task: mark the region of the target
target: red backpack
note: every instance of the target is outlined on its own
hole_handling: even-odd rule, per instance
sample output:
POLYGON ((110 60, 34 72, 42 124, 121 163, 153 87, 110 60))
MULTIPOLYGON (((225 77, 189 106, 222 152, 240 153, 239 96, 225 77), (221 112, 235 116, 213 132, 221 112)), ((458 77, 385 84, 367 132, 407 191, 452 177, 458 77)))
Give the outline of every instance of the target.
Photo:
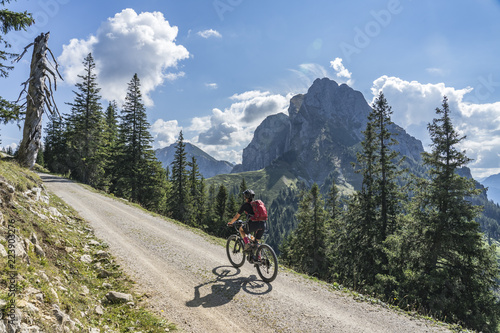
POLYGON ((254 212, 254 214, 250 219, 250 220, 255 221, 263 221, 267 220, 268 216, 267 214, 267 210, 264 204, 261 200, 256 200, 251 202, 252 207, 254 212))

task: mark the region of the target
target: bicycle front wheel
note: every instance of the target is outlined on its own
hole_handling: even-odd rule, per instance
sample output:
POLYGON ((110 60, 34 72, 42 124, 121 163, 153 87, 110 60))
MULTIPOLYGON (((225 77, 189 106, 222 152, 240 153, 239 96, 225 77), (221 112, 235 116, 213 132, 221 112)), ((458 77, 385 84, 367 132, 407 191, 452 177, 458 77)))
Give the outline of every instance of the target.
POLYGON ((276 255, 274 251, 270 246, 266 244, 261 244, 257 250, 258 263, 256 264, 257 272, 264 282, 272 282, 276 277, 278 273, 278 260, 276 255))
POLYGON ((244 264, 245 260, 245 256, 243 252, 244 248, 243 242, 240 238, 235 235, 231 235, 227 240, 226 248, 226 252, 229 260, 232 265, 236 268, 240 267, 244 264))

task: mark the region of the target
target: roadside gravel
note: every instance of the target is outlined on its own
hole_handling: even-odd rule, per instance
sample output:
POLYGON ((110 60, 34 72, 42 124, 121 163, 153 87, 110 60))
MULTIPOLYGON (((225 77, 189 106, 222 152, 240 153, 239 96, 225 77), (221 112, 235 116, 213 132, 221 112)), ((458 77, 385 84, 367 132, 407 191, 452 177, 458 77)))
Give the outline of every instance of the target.
POLYGON ((275 281, 270 284, 265 283, 260 280, 254 267, 247 263, 238 270, 230 266, 224 248, 196 232, 163 218, 156 217, 121 201, 98 194, 68 180, 51 175, 39 174, 48 190, 54 193, 79 212, 94 228, 96 236, 109 245, 110 251, 118 260, 126 272, 137 282, 138 290, 149 295, 148 304, 154 312, 177 324, 179 328, 187 332, 396 332, 446 332, 449 331, 428 321, 413 318, 378 305, 357 301, 347 294, 332 290, 328 286, 282 270, 275 281))

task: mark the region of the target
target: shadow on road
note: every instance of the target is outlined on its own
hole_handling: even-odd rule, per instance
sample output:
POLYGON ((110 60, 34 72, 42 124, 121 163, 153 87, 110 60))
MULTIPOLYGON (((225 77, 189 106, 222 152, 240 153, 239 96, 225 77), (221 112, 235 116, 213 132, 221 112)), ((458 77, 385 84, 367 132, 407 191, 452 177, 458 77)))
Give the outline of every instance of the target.
POLYGON ((44 173, 37 173, 38 176, 45 182, 49 182, 68 183, 66 182, 72 183, 73 181, 69 179, 61 177, 48 174, 44 173))
POLYGON ((256 295, 268 294, 272 289, 272 285, 261 281, 254 275, 247 277, 235 277, 241 272, 240 269, 229 266, 217 266, 212 271, 215 276, 215 279, 199 285, 194 288, 194 299, 186 302, 186 305, 190 307, 197 307, 201 306, 207 308, 220 306, 228 303, 242 290, 249 294, 256 295), (211 292, 203 296, 201 296, 200 288, 210 285, 211 292))

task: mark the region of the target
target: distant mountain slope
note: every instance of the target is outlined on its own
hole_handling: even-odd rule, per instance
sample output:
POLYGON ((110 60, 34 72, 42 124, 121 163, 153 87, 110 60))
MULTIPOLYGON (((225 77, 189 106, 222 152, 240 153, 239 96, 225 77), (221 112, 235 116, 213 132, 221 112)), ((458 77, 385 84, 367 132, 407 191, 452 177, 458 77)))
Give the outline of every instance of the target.
MULTIPOLYGON (((193 155, 195 157, 200 171, 204 178, 209 178, 219 174, 223 174, 230 173, 234 166, 231 162, 217 160, 194 145, 185 142, 185 150, 188 161, 190 161, 193 155)), ((174 161, 174 157, 176 149, 176 143, 169 146, 155 151, 156 156, 165 169, 174 161)))
POLYGON ((481 184, 488 188, 487 195, 489 199, 494 201, 495 203, 500 204, 500 174, 496 174, 488 177, 485 180, 481 181, 481 184))

